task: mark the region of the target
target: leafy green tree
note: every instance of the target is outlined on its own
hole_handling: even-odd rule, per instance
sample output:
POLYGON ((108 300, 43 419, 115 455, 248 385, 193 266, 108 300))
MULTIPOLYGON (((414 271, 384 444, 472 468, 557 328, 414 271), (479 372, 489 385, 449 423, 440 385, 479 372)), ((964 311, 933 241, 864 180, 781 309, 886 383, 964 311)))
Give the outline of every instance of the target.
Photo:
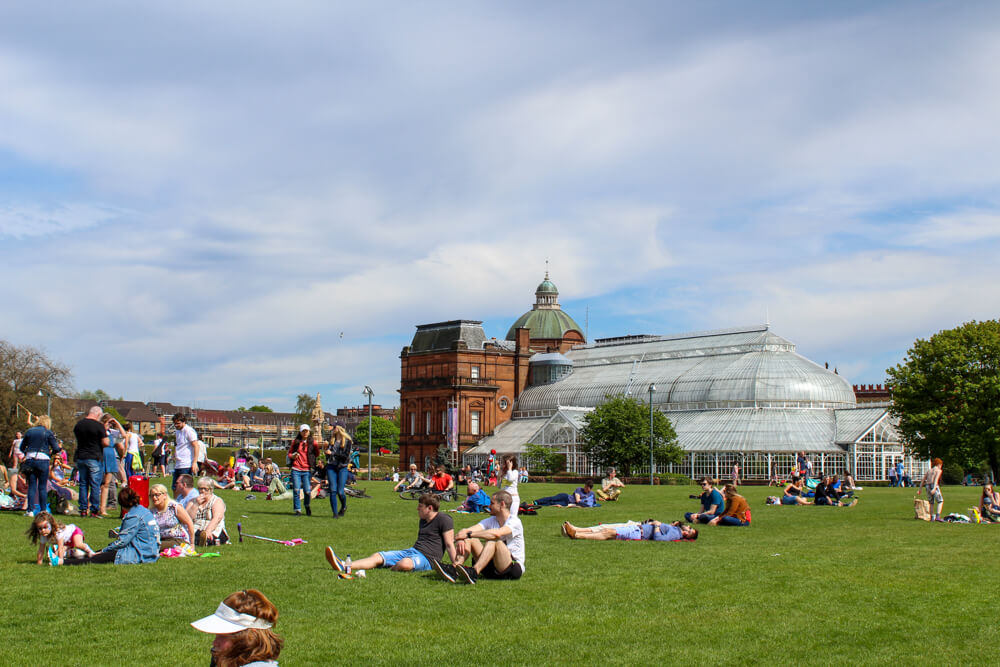
POLYGON ((296 430, 300 424, 311 424, 311 419, 312 410, 315 403, 315 398, 307 393, 302 393, 297 396, 295 414, 296 430))
POLYGON ((553 448, 538 444, 528 443, 526 447, 527 458, 536 464, 538 470, 544 474, 549 475, 565 470, 566 462, 566 455, 561 453, 556 452, 553 448))
POLYGON ((247 409, 247 411, 251 412, 268 413, 272 413, 273 411, 271 408, 265 405, 254 405, 247 409))
MULTIPOLYGON (((400 433, 399 428, 391 421, 374 415, 371 420, 372 444, 373 450, 383 447, 387 448, 394 452, 398 452, 398 441, 400 433)), ((369 420, 366 416, 355 430, 354 441, 356 446, 360 448, 366 448, 368 442, 369 420)))
POLYGON ((1000 470, 1000 321, 990 320, 983 322, 973 321, 916 341, 901 364, 887 370, 887 385, 892 394, 893 404, 889 411, 899 420, 899 429, 910 449, 921 456, 938 457, 969 470, 985 458, 994 472, 1000 470))
POLYGON ((92 401, 95 403, 99 403, 102 401, 111 400, 111 397, 106 392, 99 388, 95 391, 83 390, 77 393, 77 399, 92 401))
MULTIPOLYGON (((633 469, 650 462, 650 429, 649 406, 632 397, 606 396, 606 401, 584 417, 584 424, 580 434, 584 451, 588 454, 592 462, 602 467, 614 466, 626 477, 630 476, 633 469)), ((669 420, 661 411, 653 410, 653 457, 657 464, 680 463, 684 453, 677 445, 676 433, 669 420)))
POLYGON ((121 424, 124 425, 126 421, 122 415, 112 406, 108 406, 104 408, 104 412, 111 415, 113 417, 121 424))

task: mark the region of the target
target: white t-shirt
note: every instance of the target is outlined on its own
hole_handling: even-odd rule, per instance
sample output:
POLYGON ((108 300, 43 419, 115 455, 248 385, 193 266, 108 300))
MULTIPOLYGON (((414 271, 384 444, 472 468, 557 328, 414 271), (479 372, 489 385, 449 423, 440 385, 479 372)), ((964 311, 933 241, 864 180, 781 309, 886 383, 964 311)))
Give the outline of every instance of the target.
POLYGON ((500 486, 501 490, 505 491, 515 498, 519 497, 518 486, 520 476, 518 470, 510 470, 503 475, 500 486))
POLYGON ((185 424, 183 428, 176 430, 175 447, 175 464, 176 468, 192 468, 194 442, 198 440, 198 436, 194 429, 189 425, 185 424))
MULTIPOLYGON (((520 564, 523 573, 525 566, 525 548, 523 526, 521 520, 514 515, 510 515, 504 525, 511 527, 511 534, 503 537, 501 541, 506 544, 514 560, 520 564)), ((491 516, 477 524, 476 530, 495 530, 504 527, 499 523, 495 517, 491 516)))
POLYGON ((134 433, 128 433, 126 436, 126 453, 129 454, 138 455, 140 450, 139 445, 140 439, 138 435, 134 433))
POLYGON ((55 534, 55 541, 52 541, 52 536, 41 537, 40 542, 43 544, 55 544, 53 545, 65 544, 71 547, 70 540, 77 528, 75 524, 68 524, 55 534))

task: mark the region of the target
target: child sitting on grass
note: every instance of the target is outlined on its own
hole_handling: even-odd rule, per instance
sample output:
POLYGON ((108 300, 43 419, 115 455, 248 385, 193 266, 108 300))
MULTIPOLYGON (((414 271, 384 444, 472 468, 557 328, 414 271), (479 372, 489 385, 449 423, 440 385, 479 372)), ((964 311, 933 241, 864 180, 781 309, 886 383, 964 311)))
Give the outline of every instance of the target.
POLYGON ((51 565, 58 565, 62 563, 68 548, 77 549, 89 556, 95 553, 84 540, 83 530, 73 524, 64 525, 56 521, 49 512, 40 512, 34 519, 27 533, 32 542, 38 545, 37 561, 39 565, 43 564, 47 556, 51 565))

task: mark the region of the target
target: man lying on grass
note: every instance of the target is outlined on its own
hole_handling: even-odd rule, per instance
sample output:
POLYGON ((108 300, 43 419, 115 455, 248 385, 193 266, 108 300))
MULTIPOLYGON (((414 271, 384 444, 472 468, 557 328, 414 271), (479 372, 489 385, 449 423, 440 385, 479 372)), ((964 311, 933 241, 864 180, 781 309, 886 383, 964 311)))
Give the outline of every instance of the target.
POLYGON ((696 540, 698 536, 698 530, 679 521, 667 524, 654 520, 648 520, 642 523, 629 522, 622 524, 607 524, 589 527, 577 527, 566 521, 562 527, 563 534, 572 539, 597 540, 597 541, 610 540, 637 541, 641 540, 662 541, 696 540))
POLYGON ((573 494, 561 493, 552 496, 540 498, 534 501, 534 505, 543 506, 586 507, 593 507, 598 506, 593 488, 594 484, 592 480, 587 480, 583 487, 576 488, 573 494))
POLYGON ((459 560, 452 559, 455 566, 446 565, 437 560, 432 561, 434 569, 440 576, 453 583, 461 581, 472 584, 476 583, 480 575, 487 579, 518 580, 524 572, 525 548, 523 526, 519 518, 510 511, 512 496, 504 490, 492 494, 489 510, 491 516, 471 527, 460 530, 457 535, 458 541, 457 549, 459 560), (472 567, 462 564, 471 553, 473 560, 472 567))
MULTIPOLYGON (((419 518, 418 537, 412 548, 394 551, 381 551, 352 563, 352 570, 355 575, 362 577, 365 570, 382 567, 400 572, 432 570, 431 561, 441 559, 446 549, 450 559, 454 563, 458 562, 454 540, 453 519, 448 515, 439 513, 440 501, 435 495, 429 493, 421 496, 418 501, 417 508, 419 518)), ((326 558, 333 568, 346 573, 346 566, 329 545, 326 549, 326 558)))

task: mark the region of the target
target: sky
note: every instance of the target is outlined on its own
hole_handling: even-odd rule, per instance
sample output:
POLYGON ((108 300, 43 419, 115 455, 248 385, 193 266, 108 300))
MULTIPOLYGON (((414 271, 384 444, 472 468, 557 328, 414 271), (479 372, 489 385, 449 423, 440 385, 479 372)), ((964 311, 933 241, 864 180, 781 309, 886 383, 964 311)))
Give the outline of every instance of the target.
POLYGON ((595 338, 628 334, 667 334, 764 323, 855 383, 880 383, 915 340, 971 320, 996 319, 1000 304, 1000 9, 996 3, 762 2, 309 2, 210 2, 0 3, 0 339, 40 348, 72 369, 77 389, 213 409, 261 404, 292 411, 297 393, 322 393, 324 408, 363 405, 362 388, 370 384, 380 405, 398 406, 399 355, 419 324, 456 319, 483 320, 487 335, 502 338, 513 321, 530 307, 547 265, 563 306, 595 338))

